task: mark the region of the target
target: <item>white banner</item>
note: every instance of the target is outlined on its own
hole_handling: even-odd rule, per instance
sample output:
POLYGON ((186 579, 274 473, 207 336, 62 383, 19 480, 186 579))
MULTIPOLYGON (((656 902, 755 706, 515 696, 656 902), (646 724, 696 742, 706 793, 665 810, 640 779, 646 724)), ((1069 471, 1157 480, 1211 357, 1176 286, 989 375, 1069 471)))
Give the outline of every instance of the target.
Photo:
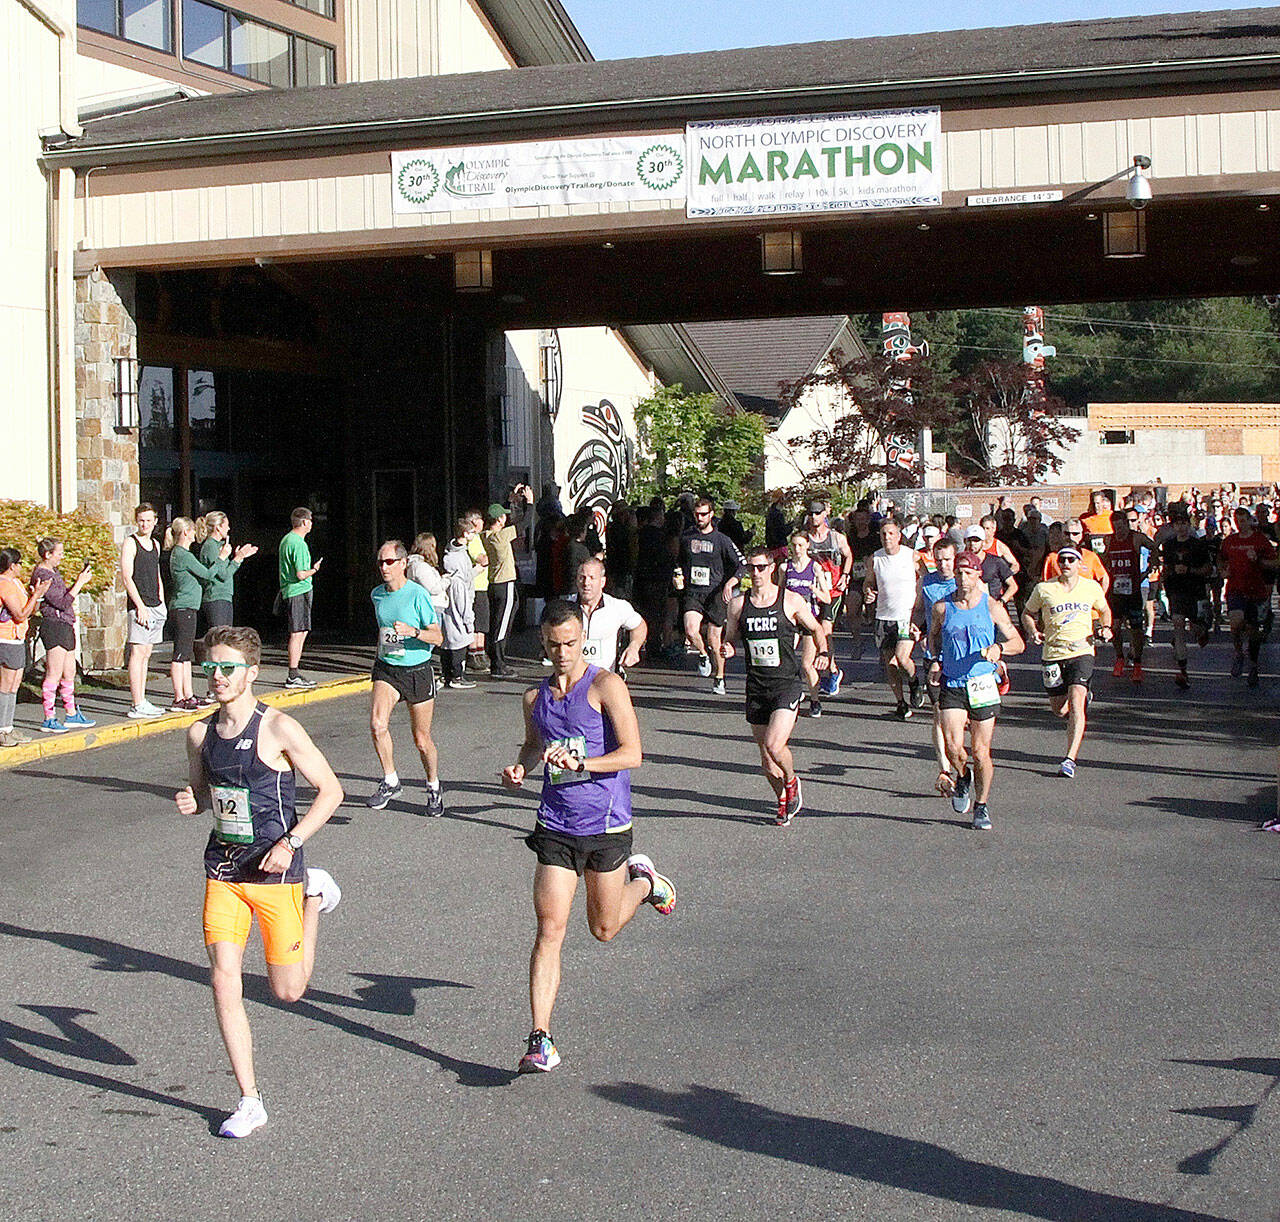
POLYGON ((482 210, 496 208, 685 198, 684 136, 675 133, 664 136, 599 138, 398 152, 392 154, 393 212, 400 213, 482 210))
POLYGON ((942 153, 938 107, 848 114, 698 123, 687 125, 687 214, 691 217, 770 214, 934 205, 941 203, 940 170, 942 153))

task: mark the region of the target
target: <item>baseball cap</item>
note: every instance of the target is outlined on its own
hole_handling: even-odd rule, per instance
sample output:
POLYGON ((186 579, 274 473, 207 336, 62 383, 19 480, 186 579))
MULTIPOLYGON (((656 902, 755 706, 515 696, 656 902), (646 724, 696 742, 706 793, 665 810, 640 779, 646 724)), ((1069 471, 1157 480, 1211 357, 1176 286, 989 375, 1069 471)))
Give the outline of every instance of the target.
POLYGON ((490 504, 487 513, 490 518, 496 518, 509 512, 507 507, 499 503, 495 502, 490 504))
POLYGON ((985 539, 985 532, 981 525, 973 524, 965 529, 964 536, 966 540, 973 539, 985 539))
POLYGON ((815 514, 820 513, 826 510, 827 506, 826 501, 816 498, 810 500, 807 505, 807 511, 811 514, 815 514))
POLYGON ((981 572, 982 566, 981 558, 975 553, 970 551, 964 551, 959 554, 956 561, 956 568, 966 568, 981 572))
POLYGON ((941 534, 940 529, 935 525, 929 524, 922 527, 922 537, 926 539, 937 539, 941 534))

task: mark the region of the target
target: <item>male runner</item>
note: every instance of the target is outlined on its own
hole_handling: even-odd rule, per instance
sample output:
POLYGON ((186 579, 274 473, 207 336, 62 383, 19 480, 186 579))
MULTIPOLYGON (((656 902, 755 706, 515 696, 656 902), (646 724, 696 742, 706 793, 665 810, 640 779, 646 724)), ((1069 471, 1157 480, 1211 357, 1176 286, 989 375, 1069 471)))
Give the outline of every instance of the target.
POLYGON ((218 1024, 241 1095, 238 1107, 220 1126, 221 1137, 242 1138, 266 1123, 267 1116, 256 1080, 249 1023, 243 1002, 242 965, 245 944, 255 915, 263 939, 269 984, 275 997, 289 1004, 302 998, 314 968, 319 914, 334 910, 342 892, 326 870, 304 867, 302 848, 343 801, 343 791, 328 762, 296 720, 257 701, 252 689, 258 673, 262 645, 256 630, 219 625, 204 636, 207 658, 203 665, 219 707, 213 715, 191 725, 186 739, 190 784, 174 796, 179 813, 192 816, 204 807, 213 811, 213 828, 204 855, 206 882, 203 922, 218 1024), (301 819, 295 813, 295 768, 318 793, 301 819))
POLYGON ((128 677, 132 704, 127 715, 131 720, 160 717, 164 711, 146 699, 146 683, 149 660, 153 646, 161 641, 167 614, 163 582, 160 571, 160 546, 152 537, 158 518, 151 503, 142 503, 135 510, 135 531, 122 542, 120 557, 120 572, 130 606, 128 621, 128 677))
MULTIPOLYGON (((804 528, 809 541, 809 555, 828 573, 831 596, 826 604, 819 607, 819 617, 832 625, 831 633, 839 622, 840 613, 851 579, 853 560, 851 545, 844 535, 831 527, 828 520, 829 503, 821 498, 815 498, 808 502, 804 528)), ((820 681, 820 690, 823 695, 834 697, 839 694, 843 673, 833 659, 831 667, 820 681)))
POLYGON ((366 807, 382 809, 403 790, 395 767, 393 741, 388 727, 394 706, 403 698, 409 709, 413 738, 425 770, 428 788, 426 814, 440 818, 444 811, 438 771, 438 753, 431 734, 436 687, 432 658, 433 646, 443 645, 443 631, 427 589, 407 577, 407 552, 402 540, 387 540, 378 550, 377 563, 384 582, 370 591, 378 630, 378 648, 372 670, 370 725, 373 744, 384 774, 375 792, 366 799, 366 807))
POLYGON ((956 548, 954 541, 949 536, 940 536, 933 545, 934 569, 921 572, 916 604, 913 610, 912 626, 913 636, 924 641, 923 662, 926 673, 926 687, 934 712, 932 737, 940 771, 935 785, 945 797, 954 791, 955 778, 951 771, 942 731, 940 703, 940 673, 932 669, 933 658, 929 650, 928 639, 935 604, 956 590, 955 568, 956 548))
POLYGON ((1237 532, 1222 538, 1219 553, 1219 568, 1226 580, 1228 618, 1234 652, 1230 675, 1237 679, 1243 671, 1245 646, 1247 641, 1250 667, 1247 686, 1253 688, 1259 685, 1258 667, 1261 644, 1261 628, 1270 605, 1270 583, 1277 569, 1277 550, 1275 545, 1259 531, 1249 510, 1242 506, 1233 511, 1237 532))
POLYGON ((681 591, 681 613, 684 632, 689 647, 699 655, 699 675, 712 678, 712 692, 717 695, 725 695, 724 665, 719 646, 727 608, 742 562, 741 554, 731 540, 714 527, 712 502, 704 496, 696 501, 693 509, 694 525, 681 535, 676 587, 681 591), (705 646, 702 635, 704 620, 706 625, 705 646))
POLYGON ((593 556, 580 563, 576 579, 577 591, 572 600, 577 602, 584 620, 583 658, 604 670, 626 670, 637 665, 648 634, 646 622, 629 601, 604 592, 606 573, 604 562, 593 556), (627 644, 619 660, 618 654, 619 634, 627 632, 627 644))
POLYGON ((313 564, 306 538, 313 526, 313 516, 310 508, 304 506, 293 509, 291 516, 291 529, 282 538, 278 549, 280 600, 286 619, 288 633, 287 650, 288 672, 284 686, 288 688, 310 688, 315 686, 314 682, 302 674, 299 668, 305 640, 312 626, 313 578, 319 571, 323 558, 318 558, 313 564))
POLYGON ((1171 534, 1160 543, 1164 585, 1169 601, 1173 651, 1178 670, 1174 682, 1183 690, 1189 689, 1187 633, 1189 623, 1197 623, 1198 643, 1201 648, 1207 645, 1212 624, 1212 609, 1207 592, 1207 580, 1214 572, 1208 541, 1192 534, 1189 511, 1185 505, 1175 504, 1169 508, 1171 534))
POLYGON ((1111 632, 1111 611, 1101 585, 1081 576, 1082 552, 1077 546, 1068 546, 1058 549, 1059 577, 1038 584, 1027 599, 1021 621, 1029 640, 1042 645, 1042 680, 1054 714, 1067 719, 1068 750, 1060 765, 1059 774, 1070 779, 1075 775, 1077 758, 1085 730, 1088 693, 1094 665, 1093 622, 1095 612, 1100 622, 1099 635, 1105 640, 1111 632))
POLYGON ((875 636, 889 685, 896 701, 895 717, 903 721, 911 717, 911 709, 923 707, 924 696, 914 662, 911 656, 915 643, 911 633, 911 617, 917 594, 915 552, 902 545, 901 528, 894 519, 885 519, 880 528, 882 547, 874 553, 864 586, 864 603, 875 606, 875 636), (903 694, 903 676, 909 682, 910 706, 903 694))
POLYGON ((642 755, 639 728, 626 684, 617 676, 585 662, 583 624, 578 606, 558 598, 547 603, 540 620, 543 648, 552 665, 552 675, 523 696, 525 738, 515 763, 503 770, 502 783, 513 790, 522 787, 529 769, 543 761, 544 775, 536 826, 526 841, 537 856, 533 892, 538 931, 530 961, 529 991, 533 1025, 518 1072, 552 1071, 561 1060, 548 1030, 559 985, 561 950, 580 874, 585 877, 588 922, 593 937, 610 942, 646 901, 666 915, 676 906, 675 887, 644 854, 632 854, 630 770, 641 765, 642 755))
POLYGON ((746 666, 746 717, 761 756, 761 767, 777 798, 776 826, 787 826, 802 808, 801 787, 788 741, 796 720, 803 689, 795 645, 798 630, 811 634, 818 646, 819 663, 829 659, 828 629, 812 612, 806 598, 775 581, 776 568, 767 548, 755 547, 746 554, 752 588, 730 604, 721 651, 726 659, 734 655, 733 640, 743 640, 746 666))
POLYGON ((1157 554, 1156 544, 1146 534, 1136 531, 1137 511, 1132 509, 1117 510, 1112 513, 1112 533, 1106 537, 1102 559, 1111 579, 1108 600, 1112 612, 1115 661, 1112 674, 1118 678, 1123 676, 1126 665, 1121 624, 1128 624, 1133 660, 1132 680, 1135 684, 1143 682, 1142 660, 1146 622, 1141 586, 1144 575, 1143 550, 1147 552, 1148 558, 1157 554))
POLYGON ((872 529, 870 512, 864 500, 858 504, 851 516, 852 529, 847 537, 851 558, 846 607, 849 629, 853 637, 851 656, 856 661, 862 657, 862 630, 870 609, 865 600, 865 580, 872 557, 880 545, 879 533, 872 529))
POLYGON ((1002 657, 1020 654, 1026 646, 1002 603, 990 597, 982 581, 980 557, 973 552, 963 552, 956 559, 957 591, 934 604, 928 648, 940 677, 940 713, 947 754, 958 776, 951 799, 954 811, 965 815, 973 805, 973 829, 990 830, 992 826, 987 805, 993 776, 991 745, 1000 701, 996 666, 1002 657), (964 738, 966 723, 970 730, 973 750, 966 752, 964 738))

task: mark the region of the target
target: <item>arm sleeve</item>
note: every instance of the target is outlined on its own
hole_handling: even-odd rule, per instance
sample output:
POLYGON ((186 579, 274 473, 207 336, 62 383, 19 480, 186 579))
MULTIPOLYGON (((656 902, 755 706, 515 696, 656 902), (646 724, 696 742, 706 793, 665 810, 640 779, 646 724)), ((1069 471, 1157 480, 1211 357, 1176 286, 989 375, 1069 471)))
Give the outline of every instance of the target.
POLYGON ((722 559, 724 576, 725 580, 733 579, 741 570, 744 563, 744 557, 734 542, 724 535, 724 543, 722 549, 722 559))

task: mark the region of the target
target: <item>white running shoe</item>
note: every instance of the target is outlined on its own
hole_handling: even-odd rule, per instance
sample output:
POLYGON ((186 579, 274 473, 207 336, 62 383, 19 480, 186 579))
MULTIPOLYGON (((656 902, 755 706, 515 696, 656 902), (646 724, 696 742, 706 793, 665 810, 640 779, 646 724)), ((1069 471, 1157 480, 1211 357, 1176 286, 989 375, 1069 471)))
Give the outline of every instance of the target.
POLYGON ((698 672, 701 677, 710 677, 713 669, 710 657, 705 653, 699 655, 698 668, 698 672))
POLYGON ((320 896, 322 900, 319 911, 324 914, 333 911, 341 900, 341 888, 326 870, 316 867, 307 867, 304 888, 304 896, 320 896))
POLYGON ((230 1138, 243 1138, 267 1123, 268 1117, 261 1099, 253 1096, 242 1096, 236 1110, 224 1120, 219 1129, 219 1136, 230 1138))
POLYGON ((163 711, 145 699, 140 703, 131 707, 127 715, 129 719, 149 719, 163 716, 163 711))

